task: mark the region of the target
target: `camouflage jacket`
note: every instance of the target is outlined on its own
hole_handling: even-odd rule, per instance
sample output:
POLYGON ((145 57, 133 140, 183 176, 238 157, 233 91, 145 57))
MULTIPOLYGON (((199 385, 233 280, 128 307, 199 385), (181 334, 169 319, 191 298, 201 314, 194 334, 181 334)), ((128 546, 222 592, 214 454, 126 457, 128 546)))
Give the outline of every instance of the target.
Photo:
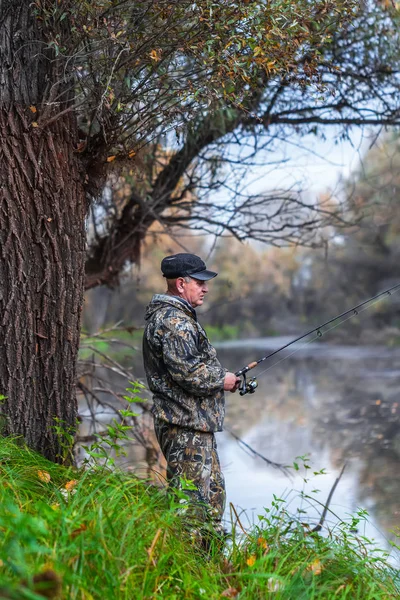
POLYGON ((143 341, 143 352, 145 371, 149 387, 153 394, 153 414, 157 418, 170 423, 195 430, 208 432, 221 431, 223 423, 225 409, 224 392, 223 388, 225 372, 216 356, 216 352, 209 342, 206 333, 197 320, 196 313, 186 301, 174 296, 159 294, 153 297, 146 311, 146 323, 143 341))

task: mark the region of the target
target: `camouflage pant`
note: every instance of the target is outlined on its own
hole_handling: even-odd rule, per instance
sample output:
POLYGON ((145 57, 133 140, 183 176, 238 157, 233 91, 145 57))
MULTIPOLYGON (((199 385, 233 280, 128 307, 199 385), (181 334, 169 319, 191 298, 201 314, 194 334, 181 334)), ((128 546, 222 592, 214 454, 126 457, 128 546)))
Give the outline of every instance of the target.
POLYGON ((202 519, 209 517, 218 528, 224 514, 226 494, 224 478, 222 474, 214 434, 202 432, 176 426, 155 418, 154 422, 155 432, 162 451, 167 461, 167 479, 174 488, 180 488, 180 477, 190 480, 195 486, 195 490, 185 489, 185 493, 188 497, 198 517, 202 519))

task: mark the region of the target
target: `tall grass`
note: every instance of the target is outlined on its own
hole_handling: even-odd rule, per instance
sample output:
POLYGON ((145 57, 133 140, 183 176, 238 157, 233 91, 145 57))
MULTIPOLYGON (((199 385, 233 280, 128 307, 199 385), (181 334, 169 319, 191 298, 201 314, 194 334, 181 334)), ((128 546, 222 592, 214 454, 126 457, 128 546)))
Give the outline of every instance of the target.
POLYGON ((32 577, 45 570, 56 573, 62 581, 62 598, 85 600, 123 600, 161 598, 177 599, 186 598, 311 599, 345 599, 380 600, 400 597, 399 572, 386 563, 384 555, 369 554, 361 543, 345 528, 329 538, 310 533, 283 511, 262 515, 258 526, 230 544, 224 552, 217 551, 203 552, 185 529, 178 502, 153 486, 121 471, 96 468, 84 471, 54 465, 26 448, 16 440, 0 439, 0 525, 2 538, 0 550, 0 598, 41 599, 32 577))

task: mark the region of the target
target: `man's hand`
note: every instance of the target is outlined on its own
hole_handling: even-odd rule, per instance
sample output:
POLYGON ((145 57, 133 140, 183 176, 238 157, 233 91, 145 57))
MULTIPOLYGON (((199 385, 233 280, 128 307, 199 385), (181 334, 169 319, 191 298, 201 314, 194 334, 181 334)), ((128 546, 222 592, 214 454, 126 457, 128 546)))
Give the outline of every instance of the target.
POLYGON ((238 389, 240 382, 240 378, 238 378, 235 374, 230 372, 226 372, 224 380, 224 390, 227 391, 234 392, 238 389))

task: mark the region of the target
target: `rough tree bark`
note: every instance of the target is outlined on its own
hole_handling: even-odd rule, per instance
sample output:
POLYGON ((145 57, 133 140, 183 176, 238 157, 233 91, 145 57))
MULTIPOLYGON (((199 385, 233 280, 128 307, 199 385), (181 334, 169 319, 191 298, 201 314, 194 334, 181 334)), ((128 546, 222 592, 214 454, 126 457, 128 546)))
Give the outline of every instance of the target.
POLYGON ((12 0, 0 0, 0 322, 0 394, 7 396, 1 408, 3 416, 3 433, 23 436, 30 447, 56 462, 62 461, 62 444, 54 429, 58 419, 64 427, 70 429, 75 427, 77 412, 75 390, 76 367, 83 296, 85 245, 85 207, 84 182, 77 157, 72 150, 77 144, 77 128, 73 113, 68 111, 71 100, 71 83, 60 69, 52 49, 48 44, 44 22, 36 17, 34 3, 12 0))

